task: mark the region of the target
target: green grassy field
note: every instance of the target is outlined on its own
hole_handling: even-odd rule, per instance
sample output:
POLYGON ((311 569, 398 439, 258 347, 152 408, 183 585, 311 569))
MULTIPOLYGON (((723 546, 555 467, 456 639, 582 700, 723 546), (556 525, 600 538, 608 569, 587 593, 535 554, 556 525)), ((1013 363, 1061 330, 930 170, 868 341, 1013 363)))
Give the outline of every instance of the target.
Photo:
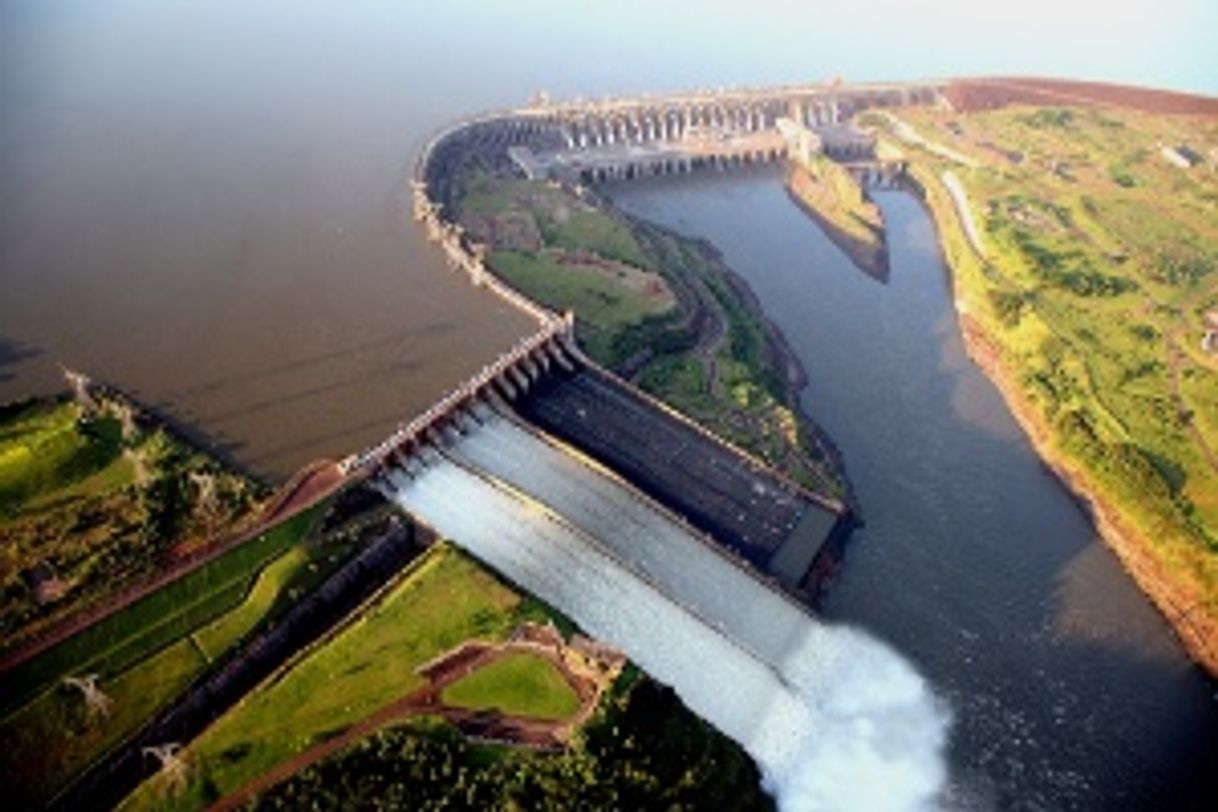
POLYGON ((653 269, 648 257, 638 243, 628 223, 561 189, 542 182, 512 179, 481 173, 470 173, 465 176, 459 208, 459 217, 472 232, 489 242, 495 242, 494 219, 506 215, 525 218, 525 233, 535 233, 527 226, 532 225, 543 243, 554 248, 591 251, 605 258, 646 270, 653 269), (478 224, 474 218, 486 218, 490 224, 478 224))
POLYGON ((176 580, 0 676, 0 709, 6 714, 29 697, 71 674, 94 672, 113 675, 241 604, 260 568, 305 537, 321 508, 316 508, 299 515, 176 580))
POLYGON ((642 388, 788 473, 804 485, 834 497, 845 491, 831 460, 790 405, 779 363, 772 355, 762 318, 745 306, 740 293, 727 282, 728 270, 709 246, 626 216, 618 211, 551 184, 492 176, 478 170, 464 173, 457 217, 470 235, 489 246, 488 263, 494 272, 529 296, 556 310, 575 310, 579 342, 589 356, 611 369, 645 359, 636 379, 642 388), (695 299, 727 323, 721 342, 698 348, 700 338, 685 319, 695 299), (611 271, 620 262, 671 291, 657 295, 645 279, 632 278, 629 285, 611 271))
POLYGON ((763 790, 756 768, 740 748, 684 709, 673 692, 648 680, 622 674, 596 716, 569 747, 557 753, 469 742, 448 725, 420 718, 382 730, 309 767, 257 799, 252 808, 280 810, 344 808, 546 810, 772 810, 773 803, 763 790))
POLYGON ((350 553, 348 548, 336 545, 308 545, 302 541, 315 516, 301 515, 252 542, 250 552, 214 562, 215 572, 183 579, 96 626, 42 655, 19 673, 4 675, 6 688, 25 687, 30 700, 9 710, 0 722, 0 750, 6 754, 0 768, 0 785, 12 788, 19 806, 39 806, 91 763, 122 741, 249 633, 284 610, 293 597, 314 586, 350 553), (60 684, 64 675, 99 674, 99 686, 112 701, 110 717, 90 716, 79 692, 60 684))
POLYGON ((1218 305, 1218 179, 1212 161, 1186 170, 1171 164, 1160 153, 1161 145, 1214 143, 1218 138, 1218 121, 1070 108, 1014 108, 964 115, 925 110, 901 113, 925 137, 977 162, 971 169, 919 148, 907 149, 940 228, 960 308, 997 351, 1018 384, 1019 394, 1048 434, 1055 455, 1081 476, 1087 488, 1115 507, 1175 584, 1181 608, 1218 625, 1218 357, 1199 349, 1203 312, 1218 305), (950 168, 965 185, 983 240, 985 257, 977 258, 965 240, 939 177, 950 168))
POLYGON ((446 704, 476 710, 497 710, 503 713, 541 719, 559 720, 571 717, 579 708, 579 697, 557 668, 548 660, 528 653, 512 652, 500 657, 445 689, 441 698, 446 704))
POLYGON ((415 670, 422 664, 471 637, 500 641, 525 619, 542 620, 546 616, 537 602, 526 600, 454 548, 441 544, 415 562, 401 580, 349 625, 307 655, 279 679, 258 689, 190 744, 186 756, 192 765, 191 781, 183 798, 163 799, 158 792, 155 779, 146 783, 124 804, 127 809, 170 807, 177 809, 200 808, 221 795, 231 792, 284 760, 333 735, 425 684, 415 670))
POLYGON ((32 401, 0 409, 0 638, 7 649, 156 570, 170 546, 187 547, 221 529, 253 507, 252 485, 178 443, 161 430, 140 430, 125 439, 113 400, 102 399, 100 412, 88 416, 73 402, 32 401), (214 477, 217 499, 212 509, 197 512, 188 476, 204 470, 214 477), (140 473, 133 455, 142 460, 140 473))
POLYGON ((672 307, 671 296, 651 297, 636 292, 618 280, 591 268, 559 263, 552 254, 543 252, 531 253, 496 251, 489 256, 488 261, 493 270, 514 287, 532 298, 545 303, 559 311, 570 309, 580 314, 599 330, 616 331, 663 313, 672 307))

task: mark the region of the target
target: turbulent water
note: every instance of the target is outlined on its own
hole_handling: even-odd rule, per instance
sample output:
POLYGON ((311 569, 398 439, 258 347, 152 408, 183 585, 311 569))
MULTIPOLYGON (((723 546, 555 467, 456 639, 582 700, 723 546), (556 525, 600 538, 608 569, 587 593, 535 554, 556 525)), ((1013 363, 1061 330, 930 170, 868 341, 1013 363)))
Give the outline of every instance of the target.
POLYGON ((654 678, 672 686, 688 707, 741 744, 756 761, 782 809, 896 810, 930 808, 940 802, 946 776, 944 754, 949 714, 924 680, 896 652, 856 629, 820 623, 609 473, 501 418, 490 418, 412 480, 397 476, 399 504, 524 588, 569 615, 590 634, 619 647, 654 678))

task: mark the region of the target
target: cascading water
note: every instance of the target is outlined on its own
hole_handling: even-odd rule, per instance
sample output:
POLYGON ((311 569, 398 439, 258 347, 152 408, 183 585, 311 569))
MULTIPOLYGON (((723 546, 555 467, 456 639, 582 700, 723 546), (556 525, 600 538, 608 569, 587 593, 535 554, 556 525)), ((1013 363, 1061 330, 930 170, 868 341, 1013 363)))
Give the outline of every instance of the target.
POLYGON ((783 810, 871 810, 928 809, 941 802, 947 775, 943 753, 949 721, 946 709, 912 667, 889 647, 853 629, 819 623, 619 480, 506 420, 495 418, 455 443, 448 457, 436 457, 412 479, 393 474, 399 504, 527 590, 569 615, 590 634, 622 649, 645 671, 674 689, 689 708, 741 744, 760 765, 767 787, 783 810))

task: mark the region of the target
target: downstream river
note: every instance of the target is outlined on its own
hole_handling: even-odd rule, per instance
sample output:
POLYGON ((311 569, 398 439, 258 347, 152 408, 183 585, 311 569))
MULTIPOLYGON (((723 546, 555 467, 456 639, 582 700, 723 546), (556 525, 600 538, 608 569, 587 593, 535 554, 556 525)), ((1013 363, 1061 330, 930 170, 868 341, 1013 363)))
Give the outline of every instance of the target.
POLYGON ((889 284, 881 284, 854 267, 788 198, 776 170, 647 180, 610 187, 610 194, 626 211, 712 242, 754 291, 809 373, 803 404, 838 444, 867 524, 853 536, 842 574, 827 596, 825 615, 872 631, 910 657, 950 703, 956 720, 951 742, 954 794, 963 806, 1040 809, 1099 808, 1171 808, 1187 798, 1218 794, 1218 705, 1213 687, 1192 667, 1166 625, 1102 544, 1082 509, 1043 467, 988 380, 965 356, 949 297, 948 280, 929 216, 911 194, 876 193, 888 223, 892 266, 889 284))

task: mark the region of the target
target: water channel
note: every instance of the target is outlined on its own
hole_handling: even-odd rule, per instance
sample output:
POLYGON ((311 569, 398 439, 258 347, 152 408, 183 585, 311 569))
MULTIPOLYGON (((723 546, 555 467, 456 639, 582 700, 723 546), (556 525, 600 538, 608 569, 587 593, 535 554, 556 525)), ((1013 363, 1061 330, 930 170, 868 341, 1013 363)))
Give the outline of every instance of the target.
POLYGON ((688 234, 710 239, 749 284, 809 372, 803 404, 836 441, 861 503, 867 526, 855 534, 842 575, 826 599, 826 616, 860 623, 908 654, 949 701, 956 716, 950 753, 958 792, 972 803, 1009 808, 1166 808, 1197 793, 1213 794, 1218 760, 1218 708, 1212 688, 1189 663, 1165 624, 1102 544, 1081 508, 1040 463, 995 390, 964 354, 949 297, 948 281, 929 216, 912 196, 899 192, 877 193, 889 230, 892 272, 887 286, 857 270, 789 200, 775 171, 653 179, 611 187, 610 194, 623 209, 688 234))

